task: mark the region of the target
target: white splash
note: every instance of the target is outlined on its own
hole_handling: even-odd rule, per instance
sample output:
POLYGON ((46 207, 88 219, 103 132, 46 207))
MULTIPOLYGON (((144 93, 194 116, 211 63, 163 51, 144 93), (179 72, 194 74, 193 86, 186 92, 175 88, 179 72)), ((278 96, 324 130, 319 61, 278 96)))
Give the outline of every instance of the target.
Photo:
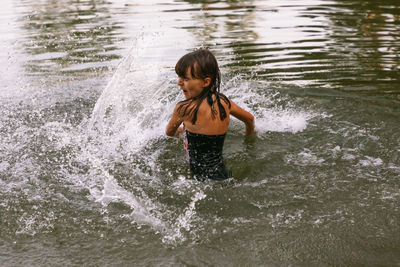
POLYGON ((306 129, 309 121, 311 119, 318 116, 324 116, 324 114, 316 114, 315 112, 308 110, 302 110, 296 107, 278 93, 268 88, 269 84, 264 82, 255 80, 251 81, 245 81, 238 77, 233 77, 225 86, 226 94, 237 104, 254 114, 256 122, 256 129, 258 133, 275 132, 288 132, 295 133, 300 132, 306 129), (287 107, 283 107, 282 102, 284 102, 287 107))

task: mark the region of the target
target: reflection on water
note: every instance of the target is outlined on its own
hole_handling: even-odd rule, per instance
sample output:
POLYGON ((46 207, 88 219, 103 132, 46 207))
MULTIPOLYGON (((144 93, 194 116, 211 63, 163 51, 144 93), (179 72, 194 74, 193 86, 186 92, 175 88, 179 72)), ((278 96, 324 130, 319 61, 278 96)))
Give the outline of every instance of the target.
MULTIPOLYGON (((28 57, 24 64, 28 75, 47 73, 66 77, 67 73, 74 72, 74 76, 81 74, 85 76, 108 70, 111 61, 121 59, 121 52, 117 51, 125 39, 133 39, 141 29, 126 25, 135 22, 134 16, 142 19, 152 12, 162 19, 162 13, 177 15, 174 23, 169 27, 187 30, 197 40, 195 46, 204 46, 214 49, 228 69, 234 72, 252 75, 256 74, 266 80, 283 82, 289 85, 333 88, 347 91, 356 90, 376 90, 392 92, 391 83, 398 80, 399 64, 399 24, 398 7, 395 3, 314 1, 304 4, 281 1, 236 1, 215 2, 203 1, 184 1, 188 4, 160 2, 150 2, 145 5, 114 3, 103 1, 68 1, 22 5, 18 6, 20 13, 25 15, 19 18, 24 32, 23 48, 28 57), (122 22, 115 19, 116 15, 128 16, 128 20, 122 22)), ((173 34, 170 38, 182 38, 173 34)))
POLYGON ((248 73, 257 73, 258 77, 290 84, 334 88, 345 90, 384 90, 390 93, 390 84, 398 80, 399 64, 398 41, 399 37, 397 6, 383 5, 376 3, 340 3, 321 1, 315 1, 305 4, 293 4, 275 1, 254 1, 245 3, 240 1, 228 1, 224 2, 196 4, 197 8, 188 10, 172 10, 193 13, 191 19, 197 22, 187 29, 195 34, 203 46, 232 49, 234 55, 227 56, 232 62, 227 63, 229 68, 248 73))
MULTIPOLYGON (((257 35, 253 30, 255 15, 252 13, 258 8, 253 5, 253 1, 248 1, 233 0, 229 1, 223 1, 216 3, 205 1, 198 3, 196 8, 190 10, 192 13, 190 20, 197 22, 191 27, 186 28, 195 35, 197 40, 201 40, 201 45, 207 47, 213 47, 216 45, 222 45, 239 41, 249 41, 253 42, 257 39, 257 35)), ((180 10, 176 10, 173 12, 188 12, 187 8, 180 10)), ((185 1, 190 3, 193 1, 185 1)))
POLYGON ((79 75, 90 75, 90 72, 99 71, 108 66, 110 61, 121 58, 115 50, 119 48, 114 45, 121 41, 120 31, 122 22, 113 21, 112 16, 116 9, 111 10, 111 3, 104 1, 94 1, 88 0, 79 2, 71 0, 71 1, 48 2, 23 5, 22 9, 25 15, 20 19, 21 25, 25 32, 23 36, 24 40, 22 41, 25 51, 29 56, 29 60, 25 64, 27 73, 41 75, 65 75, 69 72, 74 72, 74 76, 79 75))
POLYGON ((400 61, 398 44, 400 33, 398 11, 400 6, 376 1, 378 2, 354 2, 349 4, 344 2, 341 8, 333 12, 327 13, 333 24, 331 38, 336 40, 336 46, 331 48, 332 54, 341 60, 342 69, 332 75, 333 81, 346 90, 378 90, 392 93, 392 84, 399 81, 400 61))

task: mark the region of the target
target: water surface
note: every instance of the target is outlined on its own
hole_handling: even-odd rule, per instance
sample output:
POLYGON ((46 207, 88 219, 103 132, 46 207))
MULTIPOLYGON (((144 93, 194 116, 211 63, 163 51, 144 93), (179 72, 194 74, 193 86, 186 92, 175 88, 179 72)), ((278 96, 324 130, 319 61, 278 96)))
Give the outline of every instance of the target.
POLYGON ((0 11, 1 106, 0 115, 0 262, 5 266, 34 265, 71 266, 90 265, 180 266, 369 265, 400 265, 400 220, 399 211, 400 143, 399 126, 400 116, 399 57, 400 5, 395 1, 238 1, 56 1, 7 0, 0 11), (257 136, 249 140, 243 137, 244 126, 233 119, 227 136, 224 151, 227 166, 233 171, 234 179, 222 183, 198 182, 189 179, 184 160, 181 141, 164 136, 164 129, 175 104, 184 97, 176 85, 175 63, 184 54, 198 47, 208 47, 219 60, 223 77, 222 91, 256 116, 257 136))

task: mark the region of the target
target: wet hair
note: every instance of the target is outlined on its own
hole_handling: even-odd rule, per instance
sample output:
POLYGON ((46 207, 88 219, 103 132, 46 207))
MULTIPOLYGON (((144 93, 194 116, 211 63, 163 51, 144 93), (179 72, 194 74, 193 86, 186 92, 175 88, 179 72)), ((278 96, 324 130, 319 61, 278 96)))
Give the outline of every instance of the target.
POLYGON ((231 104, 229 100, 224 94, 220 93, 221 76, 217 61, 213 54, 209 51, 205 49, 198 49, 181 57, 175 67, 175 71, 179 77, 186 78, 187 70, 190 69, 191 76, 196 79, 200 79, 211 78, 210 85, 204 88, 202 92, 198 96, 179 102, 181 104, 178 108, 178 112, 183 116, 187 114, 192 114, 192 123, 195 124, 197 120, 197 113, 202 102, 207 98, 207 102, 210 106, 212 111, 212 118, 213 120, 218 113, 214 106, 215 101, 218 105, 220 119, 223 120, 227 117, 227 113, 224 107, 221 103, 221 99, 231 108, 231 104), (215 100, 213 98, 213 93, 215 96, 215 100))

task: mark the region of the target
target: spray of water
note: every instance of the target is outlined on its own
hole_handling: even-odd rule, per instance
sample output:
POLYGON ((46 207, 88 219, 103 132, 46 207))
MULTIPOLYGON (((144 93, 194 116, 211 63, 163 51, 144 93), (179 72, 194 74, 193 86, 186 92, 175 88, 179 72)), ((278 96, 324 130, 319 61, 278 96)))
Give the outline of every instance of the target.
MULTIPOLYGON (((174 106, 182 97, 175 84, 175 75, 170 61, 162 61, 164 51, 159 51, 160 57, 154 56, 154 46, 162 36, 152 35, 141 35, 119 66, 97 101, 90 117, 77 127, 65 122, 45 122, 34 134, 39 147, 35 147, 27 137, 33 135, 32 128, 22 125, 13 130, 0 146, 7 152, 8 158, 17 158, 17 154, 13 157, 13 151, 20 148, 9 148, 8 144, 18 143, 26 155, 36 155, 20 157, 15 165, 3 160, 0 165, 1 171, 20 174, 10 183, 0 180, 0 185, 4 193, 23 189, 29 191, 29 195, 36 198, 40 212, 27 214, 21 217, 21 225, 17 232, 34 234, 44 228, 51 230, 53 222, 50 218, 56 218, 51 209, 47 213, 41 208, 47 200, 59 196, 60 203, 69 202, 68 198, 55 189, 56 195, 49 191, 49 182, 40 178, 40 171, 47 166, 58 166, 53 170, 48 170, 48 174, 58 178, 51 181, 51 186, 67 186, 71 192, 83 192, 88 199, 106 209, 112 203, 121 203, 129 208, 128 213, 123 216, 139 226, 145 225, 162 235, 162 241, 169 243, 177 243, 194 238, 195 233, 194 228, 201 229, 201 225, 207 222, 196 209, 196 205, 208 198, 204 185, 184 178, 184 173, 178 168, 186 169, 183 157, 171 166, 166 166, 168 151, 172 146, 172 158, 180 154, 180 143, 165 136, 164 130, 174 106), (165 203, 164 194, 174 196, 176 205, 165 203), (37 200, 37 196, 41 196, 46 200, 37 200)), ((308 120, 314 116, 308 112, 281 106, 278 101, 285 101, 277 92, 267 90, 269 85, 256 80, 249 81, 237 76, 232 77, 226 76, 222 91, 240 105, 255 114, 259 138, 269 131, 288 132, 296 133, 305 129, 308 120)), ((241 135, 243 126, 234 120, 231 129, 234 135, 241 135)))

